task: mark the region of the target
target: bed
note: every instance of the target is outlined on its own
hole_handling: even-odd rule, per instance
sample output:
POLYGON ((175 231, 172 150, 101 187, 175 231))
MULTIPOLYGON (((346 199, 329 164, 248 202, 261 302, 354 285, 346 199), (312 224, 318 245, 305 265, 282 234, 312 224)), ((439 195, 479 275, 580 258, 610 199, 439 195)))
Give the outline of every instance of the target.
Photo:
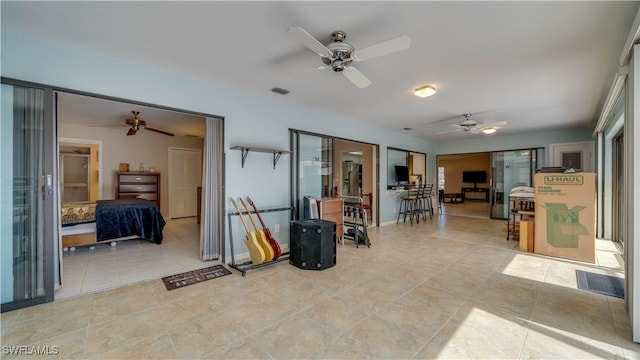
POLYGON ((90 246, 109 241, 114 247, 117 240, 138 239, 138 238, 161 244, 163 239, 162 231, 166 223, 159 210, 153 202, 142 199, 120 199, 116 200, 101 200, 94 202, 82 202, 66 203, 61 206, 62 242, 63 248, 73 248, 77 246, 90 246))

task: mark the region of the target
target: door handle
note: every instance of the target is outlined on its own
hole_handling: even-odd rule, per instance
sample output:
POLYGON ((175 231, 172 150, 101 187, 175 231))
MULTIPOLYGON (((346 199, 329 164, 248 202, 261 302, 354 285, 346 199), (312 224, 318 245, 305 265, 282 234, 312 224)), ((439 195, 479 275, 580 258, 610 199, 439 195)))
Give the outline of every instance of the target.
POLYGON ((53 195, 53 178, 51 174, 47 174, 46 177, 46 194, 50 196, 53 195))

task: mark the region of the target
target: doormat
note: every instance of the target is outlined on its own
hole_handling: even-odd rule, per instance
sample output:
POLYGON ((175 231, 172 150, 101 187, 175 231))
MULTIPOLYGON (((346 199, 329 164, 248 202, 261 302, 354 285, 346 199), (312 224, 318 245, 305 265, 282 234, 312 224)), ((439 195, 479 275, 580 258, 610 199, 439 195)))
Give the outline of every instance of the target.
POLYGON ((576 270, 578 288, 581 289, 613 297, 624 298, 624 279, 618 277, 587 272, 579 270, 576 270))
POLYGON ((165 277, 162 280, 167 290, 171 290, 187 286, 231 274, 231 272, 221 265, 214 266, 165 277))

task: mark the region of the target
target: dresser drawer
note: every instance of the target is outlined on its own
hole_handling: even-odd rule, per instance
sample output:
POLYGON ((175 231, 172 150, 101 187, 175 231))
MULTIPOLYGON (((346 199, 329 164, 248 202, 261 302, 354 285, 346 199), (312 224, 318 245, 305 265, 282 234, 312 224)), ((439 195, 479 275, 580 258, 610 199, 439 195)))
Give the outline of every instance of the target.
POLYGON ((133 198, 143 199, 151 201, 157 201, 158 197, 156 193, 120 193, 118 197, 120 199, 135 199, 133 198))
POLYGON ((122 183, 126 183, 130 182, 135 183, 156 183, 157 181, 157 176, 153 175, 120 175, 120 180, 118 180, 122 183))
POLYGON ((155 184, 120 184, 119 189, 120 192, 157 192, 157 185, 155 184))
POLYGON ((135 199, 133 198, 144 199, 153 202, 156 206, 160 207, 160 194, 161 184, 160 173, 142 172, 116 172, 116 199, 135 199))

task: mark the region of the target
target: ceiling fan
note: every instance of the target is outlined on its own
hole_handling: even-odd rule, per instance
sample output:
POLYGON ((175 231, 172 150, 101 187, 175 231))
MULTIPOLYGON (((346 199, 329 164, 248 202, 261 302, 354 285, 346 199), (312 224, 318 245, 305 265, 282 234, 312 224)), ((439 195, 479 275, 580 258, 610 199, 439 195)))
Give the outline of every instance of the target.
POLYGON ((141 112, 134 110, 130 112, 135 116, 133 118, 129 118, 125 120, 125 125, 89 125, 92 127, 117 126, 130 126, 126 136, 131 136, 136 134, 138 130, 143 129, 148 130, 169 136, 175 136, 175 134, 154 128, 148 127, 146 121, 139 119, 138 116, 141 112))
POLYGON ((336 72, 340 72, 350 81, 359 88, 365 88, 371 85, 371 81, 355 67, 350 65, 354 62, 358 62, 404 50, 410 47, 410 38, 404 35, 388 40, 357 50, 351 45, 345 42, 346 33, 340 30, 332 32, 331 35, 333 42, 325 46, 303 29, 299 27, 291 27, 286 30, 294 39, 309 48, 320 56, 324 65, 318 68, 318 70, 330 67, 336 72))
POLYGON ((449 125, 456 127, 456 129, 439 132, 436 134, 441 134, 460 131, 469 132, 476 134, 482 133, 489 134, 493 133, 501 126, 507 125, 507 121, 493 122, 494 123, 479 124, 474 120, 471 119, 472 114, 464 114, 465 119, 457 124, 449 125))

